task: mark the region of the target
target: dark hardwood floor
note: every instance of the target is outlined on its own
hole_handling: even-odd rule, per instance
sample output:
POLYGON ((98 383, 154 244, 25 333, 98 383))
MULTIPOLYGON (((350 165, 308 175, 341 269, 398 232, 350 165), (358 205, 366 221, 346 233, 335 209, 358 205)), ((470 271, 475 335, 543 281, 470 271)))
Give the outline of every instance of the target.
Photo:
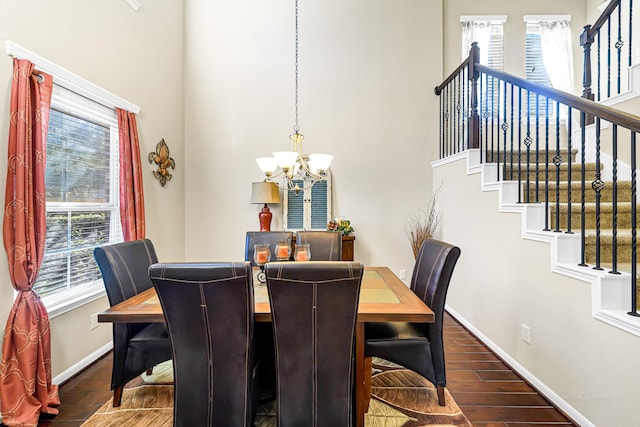
MULTIPOLYGON (((448 389, 463 412, 474 426, 487 427, 513 427, 568 426, 577 425, 568 418, 540 395, 468 331, 451 317, 446 315, 444 331, 448 389)), ((62 403, 59 414, 53 418, 41 419, 38 427, 77 427, 112 396, 109 390, 111 364, 112 358, 110 353, 60 387, 60 398, 62 403)))

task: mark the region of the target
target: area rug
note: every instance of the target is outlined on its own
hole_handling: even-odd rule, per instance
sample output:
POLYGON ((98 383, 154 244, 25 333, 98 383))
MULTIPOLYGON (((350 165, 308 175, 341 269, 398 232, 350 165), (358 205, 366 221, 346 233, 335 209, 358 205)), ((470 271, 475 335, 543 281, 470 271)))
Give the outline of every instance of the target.
MULTIPOLYGON (((436 390, 432 384, 420 376, 404 368, 381 359, 374 359, 374 366, 372 374, 372 396, 369 411, 365 416, 365 427, 418 427, 422 426, 467 427, 472 425, 463 414, 447 390, 445 392, 447 406, 438 406, 436 390)), ((152 375, 144 375, 132 382, 124 389, 121 406, 113 408, 111 398, 84 423, 81 427, 113 427, 117 426, 138 427, 171 427, 173 415, 173 394, 171 361, 155 366, 152 375)), ((277 416, 273 402, 259 408, 255 423, 255 427, 275 427, 277 423, 277 416)))

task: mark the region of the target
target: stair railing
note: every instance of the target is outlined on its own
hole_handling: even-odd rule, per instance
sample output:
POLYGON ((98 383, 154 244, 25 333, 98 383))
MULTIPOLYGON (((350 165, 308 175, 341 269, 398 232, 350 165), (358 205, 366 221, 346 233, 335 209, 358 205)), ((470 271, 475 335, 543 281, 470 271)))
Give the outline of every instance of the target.
POLYGON ((621 77, 622 70, 632 66, 633 24, 632 19, 633 11, 633 0, 611 0, 594 24, 585 26, 580 37, 580 44, 583 48, 584 53, 583 72, 583 98, 598 101, 620 93, 624 90, 621 77), (596 49, 595 67, 596 71, 596 93, 592 93, 592 60, 591 49, 595 42, 596 49))
POLYGON ((561 91, 534 83, 480 64, 478 43, 473 43, 468 57, 434 91, 440 98, 440 159, 471 149, 478 149, 481 163, 496 164, 496 180, 518 181, 518 203, 543 203, 545 208, 545 231, 573 233, 572 217, 578 204, 580 221, 581 247, 580 266, 601 270, 608 268, 610 274, 620 274, 618 246, 624 247, 625 259, 630 259, 631 305, 628 315, 639 316, 637 304, 637 217, 636 136, 640 129, 640 117, 561 91), (625 156, 630 162, 628 181, 620 181, 619 148, 626 150, 625 156), (603 153, 601 131, 611 129, 610 147, 603 153), (620 221, 630 225, 631 235, 621 240, 618 235, 620 221), (611 255, 602 260, 602 241, 611 243, 611 255), (595 218, 595 230, 587 229, 586 217, 595 218), (624 201, 620 199, 620 187, 628 188, 624 201), (579 130, 579 141, 574 143, 574 127, 579 130), (612 209, 603 210, 603 196, 612 209), (588 126, 588 118, 593 118, 595 123, 588 126), (594 138, 593 143, 587 136, 590 132, 594 138), (589 266, 587 258, 595 260, 589 266), (572 160, 575 153, 580 160, 572 160), (624 203, 625 211, 619 209, 624 203))

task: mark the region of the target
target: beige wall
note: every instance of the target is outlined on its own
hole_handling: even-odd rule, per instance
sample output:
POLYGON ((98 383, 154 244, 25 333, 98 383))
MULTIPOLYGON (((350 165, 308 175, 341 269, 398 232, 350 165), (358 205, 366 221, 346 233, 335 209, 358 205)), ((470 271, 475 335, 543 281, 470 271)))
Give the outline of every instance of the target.
MULTIPOLYGON (((306 152, 328 152, 336 156, 332 166, 334 215, 349 218, 355 229, 355 258, 369 265, 388 265, 396 272, 413 269, 413 258, 404 228, 411 211, 425 207, 432 190, 428 164, 437 153, 437 103, 432 89, 441 76, 441 0, 404 0, 396 3, 383 0, 329 0, 320 2, 300 1, 300 123, 306 152)), ((185 13, 186 45, 185 67, 186 183, 186 250, 188 259, 242 260, 245 231, 257 229, 260 206, 249 204, 251 182, 263 179, 254 159, 288 147, 294 121, 294 2, 281 0, 269 2, 253 0, 243 2, 187 0, 185 13)), ((272 230, 282 229, 280 206, 271 206, 274 216, 272 230)))
MULTIPOLYGON (((182 45, 183 13, 182 2, 171 0, 145 1, 137 13, 124 1, 96 1, 68 0, 52 2, 41 0, 1 0, 0 5, 0 40, 11 40, 142 108, 138 119, 145 190, 147 234, 155 243, 159 257, 164 260, 182 260, 184 256, 184 149, 182 45), (145 159, 161 138, 165 139, 177 164, 172 181, 163 188, 155 180, 145 159)), ((107 307, 108 301, 105 298, 51 320, 53 374, 57 375, 107 343, 111 338, 111 328, 107 324, 90 331, 90 315, 107 307)), ((4 189, 6 173, 6 158, 8 127, 8 105, 12 67, 12 58, 0 53, 0 188, 4 189)), ((3 249, 0 254, 0 322, 5 324, 13 299, 7 269, 6 255, 3 249)))
POLYGON ((640 363, 636 355, 640 349, 640 339, 595 319, 591 315, 591 285, 550 271, 550 244, 521 239, 521 215, 517 213, 498 213, 498 191, 481 192, 480 174, 467 176, 465 159, 445 166, 434 168, 434 182, 444 181, 444 190, 439 198, 439 207, 442 217, 440 238, 460 246, 462 253, 453 276, 446 303, 534 376, 596 426, 623 426, 640 425, 640 416, 637 410, 636 384, 640 363), (520 340, 520 328, 523 323, 531 327, 531 346, 520 340))
POLYGON ((540 15, 567 14, 571 15, 571 27, 573 35, 574 80, 576 89, 575 94, 581 94, 582 68, 582 50, 579 44, 579 36, 582 31, 582 27, 586 24, 587 0, 567 0, 563 1, 551 0, 524 1, 502 0, 493 0, 489 2, 473 0, 445 0, 444 5, 444 74, 447 75, 461 63, 461 34, 460 15, 507 15, 507 20, 504 25, 504 51, 505 71, 520 77, 524 77, 525 24, 522 18, 526 15, 540 15))

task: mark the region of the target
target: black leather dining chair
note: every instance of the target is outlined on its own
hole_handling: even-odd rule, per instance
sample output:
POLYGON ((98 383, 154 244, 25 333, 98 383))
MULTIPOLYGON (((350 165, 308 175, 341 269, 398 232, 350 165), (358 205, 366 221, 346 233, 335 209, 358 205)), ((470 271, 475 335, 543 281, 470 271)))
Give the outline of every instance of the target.
POLYGON ((174 390, 174 427, 211 426, 252 426, 257 404, 255 403, 253 381, 255 364, 254 345, 254 301, 252 268, 249 262, 225 263, 189 263, 155 264, 150 267, 149 274, 159 296, 173 348, 174 390))
POLYGON ((318 261, 341 261, 342 255, 342 235, 340 232, 332 231, 298 231, 296 234, 296 245, 305 244, 310 244, 311 260, 318 261))
POLYGON ((287 240, 291 242, 293 234, 292 232, 263 232, 251 231, 246 233, 245 252, 245 261, 249 261, 252 266, 256 266, 254 258, 254 244, 269 244, 271 252, 271 260, 276 260, 276 245, 279 240, 287 240))
POLYGON ((450 281, 453 271, 461 252, 459 248, 448 243, 428 238, 423 243, 417 257, 412 276, 410 287, 432 310, 435 315, 435 323, 366 323, 365 328, 365 364, 367 371, 364 377, 370 379, 371 357, 378 357, 403 366, 421 375, 436 386, 439 405, 445 406, 444 388, 446 387, 446 375, 444 350, 442 333, 445 301, 450 281))
MULTIPOLYGON (((120 406, 124 385, 138 375, 171 358, 170 342, 164 323, 113 323, 113 360, 111 386, 113 393, 113 407, 120 406)), ((150 240, 144 239, 108 245, 95 248, 94 257, 100 269, 110 305, 113 306, 153 286, 148 274, 149 266, 158 261, 154 246, 150 240)))
POLYGON ((301 263, 270 263, 266 265, 267 285, 271 309, 276 355, 278 427, 315 426, 319 427, 352 426, 354 417, 353 400, 353 362, 355 327, 363 269, 362 263, 346 262, 311 262, 301 263))

